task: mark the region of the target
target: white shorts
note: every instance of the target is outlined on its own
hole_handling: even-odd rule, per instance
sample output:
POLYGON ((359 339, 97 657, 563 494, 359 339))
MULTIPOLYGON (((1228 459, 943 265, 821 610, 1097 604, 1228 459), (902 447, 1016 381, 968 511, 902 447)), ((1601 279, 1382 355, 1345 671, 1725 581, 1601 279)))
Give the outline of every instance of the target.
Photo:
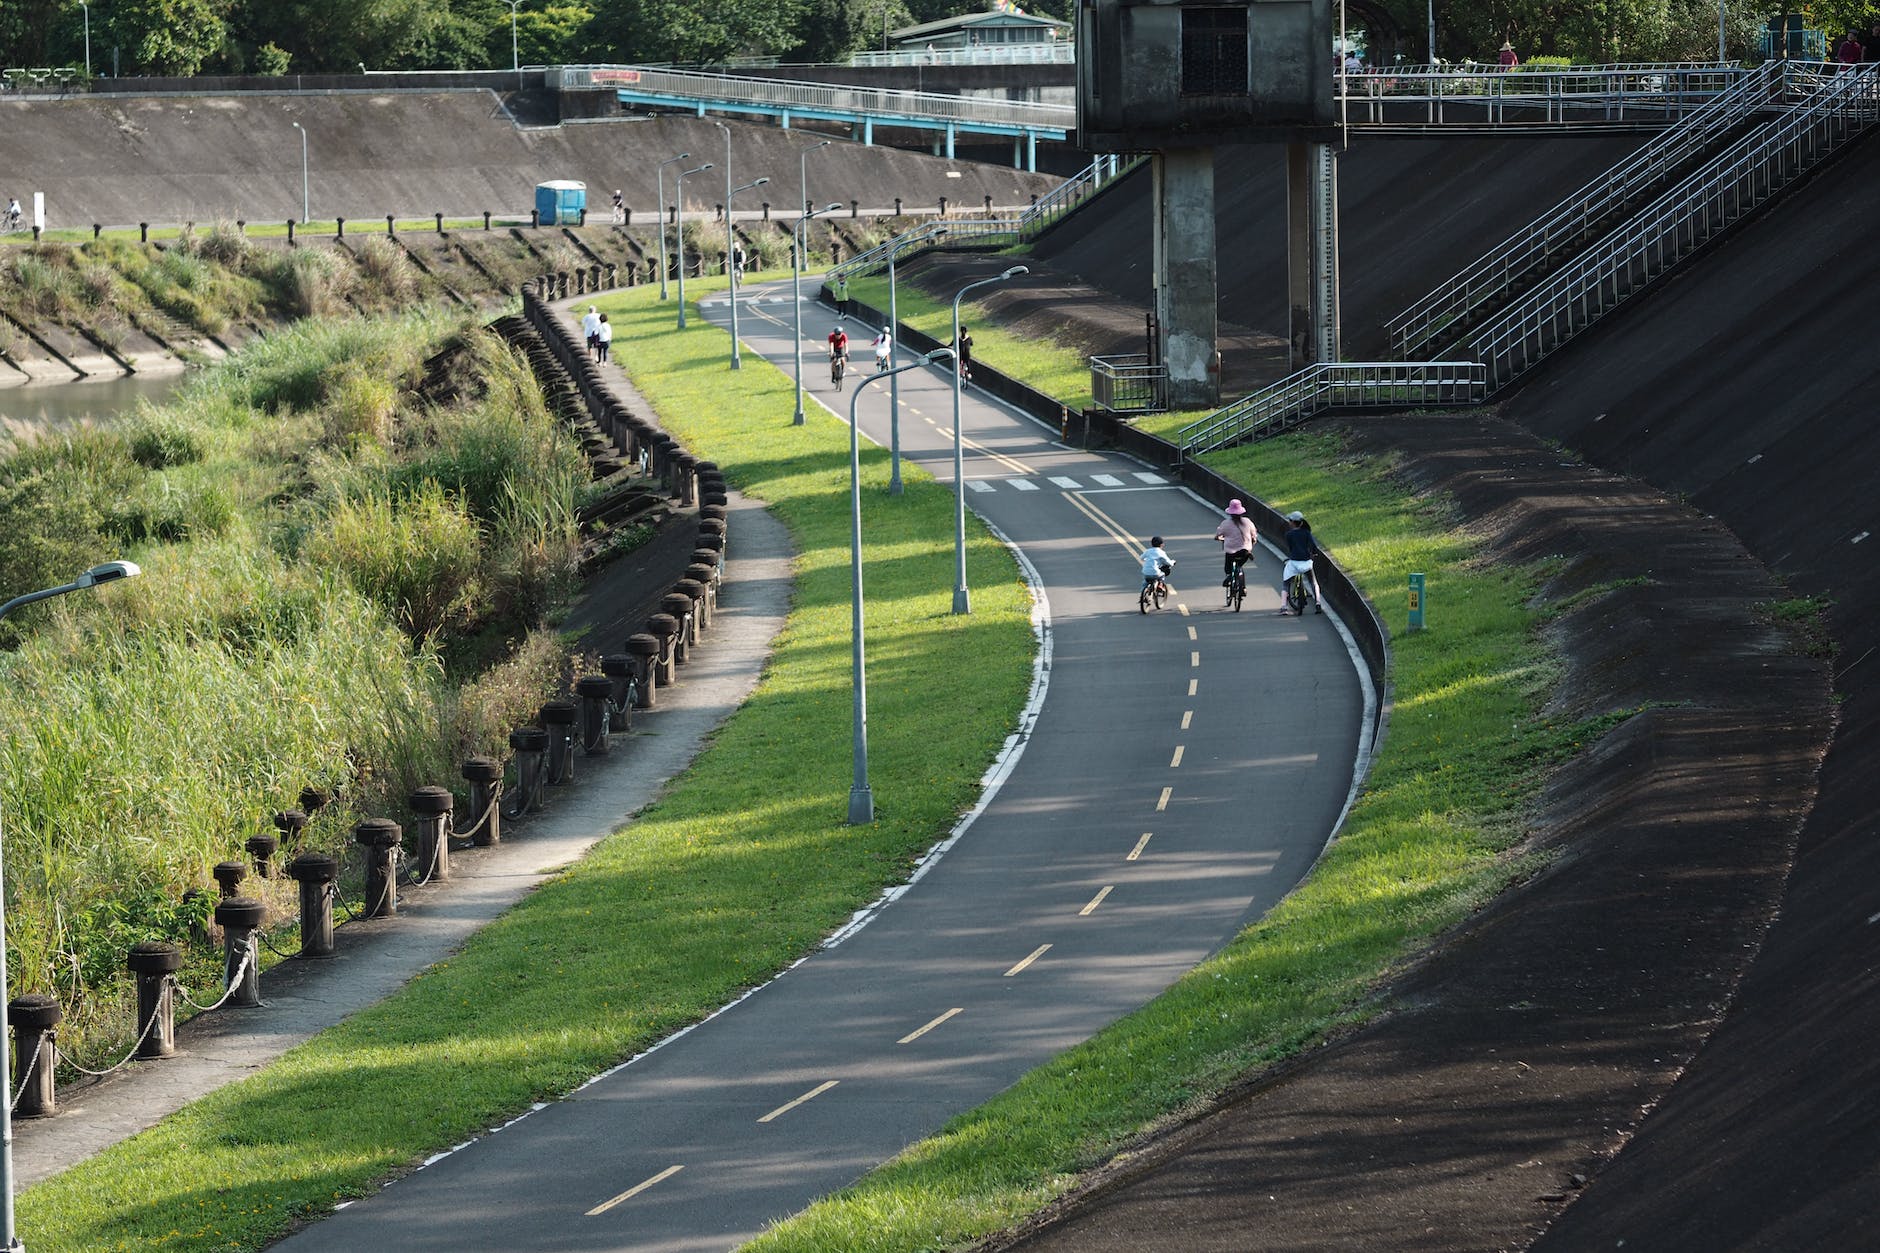
POLYGON ((1313 575, 1313 563, 1309 560, 1303 561, 1287 560, 1284 564, 1280 581, 1284 583, 1296 575, 1300 574, 1313 575))

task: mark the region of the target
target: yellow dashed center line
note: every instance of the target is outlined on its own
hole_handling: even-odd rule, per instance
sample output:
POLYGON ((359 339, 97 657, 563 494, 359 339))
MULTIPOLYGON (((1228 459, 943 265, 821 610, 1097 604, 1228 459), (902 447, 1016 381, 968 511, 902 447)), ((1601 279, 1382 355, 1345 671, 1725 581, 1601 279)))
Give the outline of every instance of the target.
POLYGON ((773 1110, 757 1120, 760 1124, 767 1123, 813 1099, 837 1085, 839 1081, 831 1080, 821 1084, 795 1099, 773 1110))
POLYGON ((1175 747, 1170 766, 1171 769, 1180 766, 1185 751, 1183 746, 1179 745, 1175 747))
POLYGON ((587 1211, 585 1216, 597 1216, 674 1175, 682 1170, 684 1166, 675 1164, 587 1211))
POLYGON ((912 1042, 941 1025, 953 1017, 963 1012, 963 1007, 956 1007, 944 1012, 913 1032, 897 1040, 897 1044, 907 1044, 912 1042))
POLYGON ((1087 916, 1095 911, 1113 889, 1114 885, 1109 885, 1100 890, 1090 902, 1079 911, 1079 916, 1087 916))
POLYGON ((1137 861, 1152 837, 1152 833, 1145 832, 1127 856, 1126 861, 1137 861))
POLYGON ((1162 791, 1156 805, 1157 812, 1161 812, 1165 810, 1172 792, 1172 787, 1165 787, 1162 791))
MULTIPOLYGON (((1179 613, 1183 616, 1188 616, 1189 610, 1185 603, 1178 602, 1177 607, 1179 613)), ((1193 638, 1193 628, 1190 627, 1191 638, 1193 638)))
POLYGON ((1035 962, 1053 946, 1048 943, 1040 946, 1029 955, 1004 973, 1004 977, 1011 977, 1023 971, 1035 962))
POLYGON ((1198 667, 1200 664, 1200 655, 1198 651, 1191 651, 1191 667, 1198 667))

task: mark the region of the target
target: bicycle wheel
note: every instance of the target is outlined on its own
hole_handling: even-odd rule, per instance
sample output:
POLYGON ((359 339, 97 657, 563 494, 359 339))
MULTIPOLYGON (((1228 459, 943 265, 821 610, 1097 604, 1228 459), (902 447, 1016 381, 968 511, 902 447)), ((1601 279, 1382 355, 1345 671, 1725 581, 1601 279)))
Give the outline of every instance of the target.
POLYGON ((1246 586, 1244 574, 1237 569, 1234 576, 1230 596, 1234 612, 1240 612, 1245 598, 1246 586))
POLYGON ((1139 594, 1139 613, 1146 614, 1149 610, 1151 595, 1149 584, 1145 584, 1139 594))
POLYGON ((1288 581, 1288 606, 1295 615, 1302 615, 1307 598, 1307 592, 1304 574, 1296 574, 1288 581))
POLYGON ((1158 611, 1163 608, 1168 594, 1168 588, 1165 581, 1158 580, 1155 584, 1153 594, 1154 606, 1158 611))

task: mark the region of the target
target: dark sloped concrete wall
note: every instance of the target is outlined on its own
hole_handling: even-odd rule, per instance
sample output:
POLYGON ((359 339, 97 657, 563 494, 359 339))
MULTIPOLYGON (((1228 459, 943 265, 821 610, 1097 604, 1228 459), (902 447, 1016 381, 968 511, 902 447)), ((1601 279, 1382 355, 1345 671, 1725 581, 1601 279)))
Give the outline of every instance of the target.
MULTIPOLYGON (((49 227, 233 219, 280 221, 299 214, 301 203, 301 122, 308 134, 313 216, 361 218, 426 214, 528 213, 537 181, 574 178, 589 185, 590 209, 604 216, 612 189, 622 188, 637 217, 654 213, 656 162, 688 150, 699 161, 723 162, 724 134, 707 120, 677 116, 521 131, 507 119, 493 93, 469 91, 432 94, 95 99, 0 103, 0 196, 46 192, 49 227)), ((978 210, 988 194, 998 206, 1023 206, 1058 180, 1013 169, 840 140, 809 159, 811 195, 819 202, 859 200, 864 208, 890 208, 898 195, 910 207, 949 202, 978 210)), ((739 185, 769 176, 771 186, 739 196, 739 208, 792 204, 798 195, 800 150, 821 137, 733 121, 733 176, 739 185)), ((709 208, 724 198, 721 169, 688 180, 688 206, 709 208)), ((669 204, 676 169, 666 169, 669 204)))

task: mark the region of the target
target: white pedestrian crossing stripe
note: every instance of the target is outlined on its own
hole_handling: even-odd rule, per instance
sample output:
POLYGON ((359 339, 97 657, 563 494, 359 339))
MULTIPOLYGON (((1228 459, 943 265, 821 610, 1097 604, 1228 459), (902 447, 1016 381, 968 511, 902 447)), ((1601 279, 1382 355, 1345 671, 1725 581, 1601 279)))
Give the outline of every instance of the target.
POLYGON ((1006 480, 1014 489, 1023 492, 1035 491, 1040 490, 1036 484, 1027 479, 1021 478, 1012 478, 1006 480))
POLYGON ((966 482, 967 487, 974 492, 983 493, 991 492, 995 490, 994 486, 990 483, 983 480, 968 479, 966 482))
POLYGON ((1164 478, 1156 474, 1144 472, 1135 472, 1134 477, 1143 482, 1158 485, 1166 483, 1164 478))
POLYGON ((1080 482, 1073 478, 1061 476, 1053 476, 1048 480, 1053 484, 1067 490, 1077 490, 1081 488, 1080 482))
POLYGON ((1106 474, 1097 474, 1092 476, 1094 482, 1102 486, 1109 487, 1117 487, 1122 486, 1122 481, 1114 476, 1106 474))

